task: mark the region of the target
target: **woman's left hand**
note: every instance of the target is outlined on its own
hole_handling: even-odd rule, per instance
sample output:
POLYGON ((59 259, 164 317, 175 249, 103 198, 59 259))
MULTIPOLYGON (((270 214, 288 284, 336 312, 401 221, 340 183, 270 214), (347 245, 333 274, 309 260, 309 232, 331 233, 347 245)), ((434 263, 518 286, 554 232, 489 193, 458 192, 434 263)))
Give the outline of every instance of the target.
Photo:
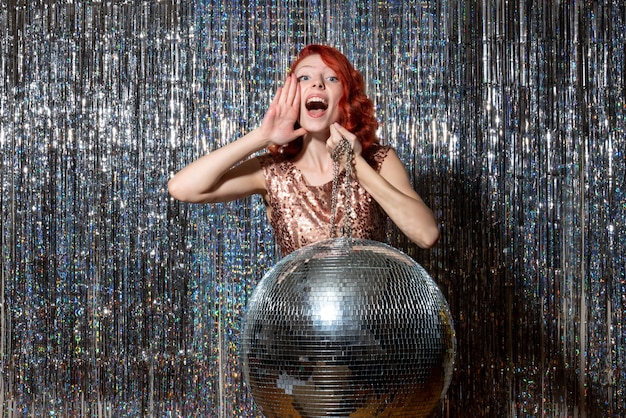
POLYGON ((326 143, 326 146, 331 156, 335 150, 339 145, 344 138, 348 141, 350 147, 352 148, 354 156, 360 155, 362 151, 362 146, 360 142, 356 136, 338 123, 333 123, 330 127, 330 132, 331 134, 326 143))

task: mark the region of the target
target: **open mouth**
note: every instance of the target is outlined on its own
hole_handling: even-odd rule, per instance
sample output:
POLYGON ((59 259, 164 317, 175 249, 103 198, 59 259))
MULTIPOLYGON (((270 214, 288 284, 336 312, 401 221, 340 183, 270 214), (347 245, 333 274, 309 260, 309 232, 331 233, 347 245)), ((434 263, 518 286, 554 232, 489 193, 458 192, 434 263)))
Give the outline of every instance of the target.
POLYGON ((325 98, 314 96, 307 99, 305 106, 307 110, 310 114, 314 116, 318 116, 325 112, 328 108, 328 104, 325 98))

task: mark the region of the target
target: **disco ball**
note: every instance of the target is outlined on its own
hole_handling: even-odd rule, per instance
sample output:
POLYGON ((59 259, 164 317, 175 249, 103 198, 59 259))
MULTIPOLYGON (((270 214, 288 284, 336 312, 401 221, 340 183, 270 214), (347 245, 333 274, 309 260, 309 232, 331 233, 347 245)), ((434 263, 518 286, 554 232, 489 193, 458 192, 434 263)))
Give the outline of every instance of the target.
POLYGON ((407 255, 384 243, 350 238, 338 238, 324 241, 299 249, 279 261, 261 280, 252 295, 247 307, 242 342, 242 352, 244 377, 258 407, 266 417, 428 417, 438 405, 451 381, 456 348, 456 339, 449 307, 439 288, 425 270, 407 255))

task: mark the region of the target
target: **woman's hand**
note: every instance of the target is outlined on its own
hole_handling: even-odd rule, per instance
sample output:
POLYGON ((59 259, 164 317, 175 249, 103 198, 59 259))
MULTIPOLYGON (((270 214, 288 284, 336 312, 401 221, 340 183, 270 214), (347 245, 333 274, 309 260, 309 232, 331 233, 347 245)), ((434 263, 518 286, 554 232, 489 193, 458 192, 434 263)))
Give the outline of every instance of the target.
POLYGON ((300 89, 298 82, 294 75, 288 75, 283 87, 279 87, 262 121, 260 128, 261 134, 273 144, 278 145, 283 145, 288 143, 300 136, 307 134, 304 128, 295 129, 295 125, 299 117, 301 104, 300 89))
MULTIPOLYGON (((362 150, 362 146, 360 142, 356 136, 338 123, 333 123, 330 127, 330 136, 326 143, 326 147, 330 154, 332 155, 343 140, 347 140, 350 147, 355 157, 361 154, 362 150)), ((341 164, 345 164, 345 157, 340 160, 341 164)))

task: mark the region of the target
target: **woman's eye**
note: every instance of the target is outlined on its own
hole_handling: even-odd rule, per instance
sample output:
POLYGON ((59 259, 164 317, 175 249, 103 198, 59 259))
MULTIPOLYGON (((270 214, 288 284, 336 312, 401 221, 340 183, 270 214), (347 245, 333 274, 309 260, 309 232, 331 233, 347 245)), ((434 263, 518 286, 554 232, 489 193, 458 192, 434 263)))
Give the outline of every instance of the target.
POLYGON ((299 76, 298 79, 298 81, 306 81, 310 78, 308 76, 304 75, 303 76, 299 76))

